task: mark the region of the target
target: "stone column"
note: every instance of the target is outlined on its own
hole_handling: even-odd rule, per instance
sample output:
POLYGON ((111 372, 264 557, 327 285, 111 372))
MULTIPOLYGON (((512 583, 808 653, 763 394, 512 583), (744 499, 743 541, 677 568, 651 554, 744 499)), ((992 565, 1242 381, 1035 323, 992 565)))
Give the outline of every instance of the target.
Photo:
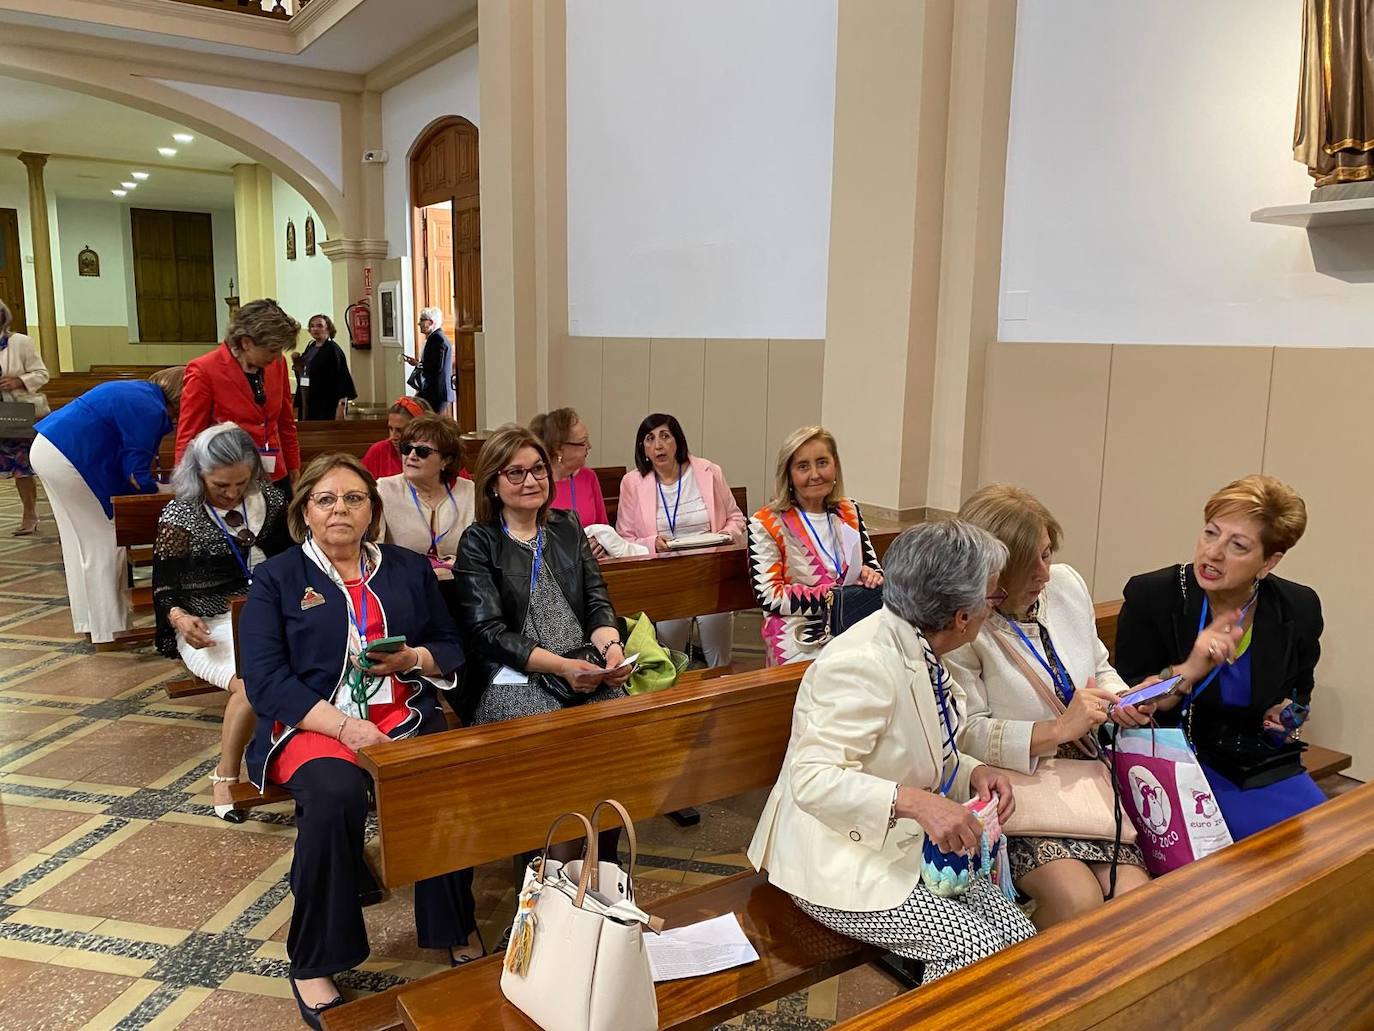
POLYGON ((996 331, 1001 215, 1016 0, 840 0, 839 14, 827 326, 822 409, 824 422, 845 447, 845 480, 849 493, 884 517, 908 519, 954 508, 975 487, 982 415, 983 353, 996 331))
MULTIPOLYGON (((332 261, 333 293, 341 320, 348 305, 365 297, 365 269, 371 268, 373 281, 372 344, 369 352, 350 351, 350 367, 361 401, 386 401, 384 375, 381 363, 389 356, 399 353, 393 349, 384 351, 378 340, 379 326, 375 303, 379 269, 389 250, 386 239, 339 238, 321 241, 320 250, 332 261)), ((347 339, 347 330, 340 321, 339 330, 342 339, 347 339)))
POLYGON ((58 344, 53 260, 44 173, 44 167, 48 159, 46 154, 20 153, 17 158, 25 165, 28 175, 28 194, 39 329, 39 344, 42 357, 51 373, 56 374, 61 370, 58 344))
POLYGON ((276 297, 276 261, 272 174, 266 167, 253 163, 233 165, 237 262, 238 274, 238 294, 244 303, 264 297, 276 297))

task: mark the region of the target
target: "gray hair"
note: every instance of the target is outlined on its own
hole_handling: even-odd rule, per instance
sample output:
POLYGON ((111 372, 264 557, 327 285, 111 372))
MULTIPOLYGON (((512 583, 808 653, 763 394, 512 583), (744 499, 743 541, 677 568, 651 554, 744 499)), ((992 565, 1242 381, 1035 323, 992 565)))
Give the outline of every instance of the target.
POLYGON ((12 321, 12 314, 10 309, 3 300, 0 300, 0 332, 8 329, 12 321))
POLYGON ((884 554, 884 605, 926 634, 947 628, 958 611, 980 614, 986 603, 988 579, 1000 573, 1008 558, 1007 546, 982 528, 957 519, 922 524, 902 532, 884 554))
POLYGON ((444 317, 441 309, 436 307, 425 307, 420 310, 419 315, 419 319, 427 319, 432 322, 437 326, 442 326, 444 317))
POLYGON ((217 469, 242 463, 247 463, 252 471, 246 494, 259 493, 264 481, 264 474, 260 455, 256 445, 248 433, 231 421, 212 426, 202 431, 190 442, 171 476, 171 484, 177 498, 195 503, 204 499, 204 476, 217 469))

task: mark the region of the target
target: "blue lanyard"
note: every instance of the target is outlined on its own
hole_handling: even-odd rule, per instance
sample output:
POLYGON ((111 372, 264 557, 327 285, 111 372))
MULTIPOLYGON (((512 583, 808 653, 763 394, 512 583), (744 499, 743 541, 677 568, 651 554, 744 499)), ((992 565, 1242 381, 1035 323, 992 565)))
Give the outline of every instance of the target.
POLYGON ((1050 676, 1053 685, 1061 701, 1066 705, 1070 704, 1075 692, 1075 687, 1071 679, 1056 658, 1052 664, 1036 650, 1031 641, 1014 620, 1008 618, 1008 622, 1029 651, 1050 676))
MULTIPOLYGON (((543 533, 542 527, 537 530, 534 546, 534 552, 529 589, 532 598, 542 561, 543 533)), ((503 516, 502 518, 502 527, 507 536, 515 540, 511 535, 503 516)))
MULTIPOLYGON (((432 521, 429 530, 431 541, 431 547, 430 552, 436 556, 438 543, 446 537, 456 524, 457 520, 457 506, 452 494, 451 487, 446 486, 448 498, 455 511, 455 520, 444 532, 436 536, 432 521)), ((417 511, 423 520, 424 514, 417 493, 413 486, 407 484, 417 511)))
POLYGON ((841 566, 841 551, 836 537, 832 513, 827 511, 826 516, 833 550, 833 554, 825 546, 806 512, 798 508, 797 510, 802 517, 806 526, 820 553, 834 565, 837 580, 843 580, 847 569, 841 566))
POLYGON ((568 481, 570 489, 571 501, 571 509, 575 514, 578 510, 577 503, 576 478, 576 473, 569 477, 568 481))
POLYGON ((353 611, 350 605, 350 617, 358 633, 360 641, 360 651, 365 650, 368 642, 366 630, 368 622, 368 591, 365 574, 360 587, 361 602, 360 606, 361 612, 360 616, 353 611))
POLYGON ((961 759, 955 738, 953 723, 947 708, 946 695, 943 689, 944 669, 939 665, 936 676, 935 691, 945 735, 942 745, 941 763, 943 769, 944 757, 944 746, 948 745, 952 751, 955 759, 954 765, 947 778, 942 780, 939 789, 940 795, 946 795, 952 786, 958 771, 961 759))
MULTIPOLYGON (((1179 708, 1180 713, 1185 711, 1206 688, 1217 678, 1221 671, 1221 665, 1217 665, 1209 673, 1189 694, 1179 708)), ((1209 614, 1209 601, 1204 594, 1204 599, 1198 626, 1198 633, 1201 633, 1206 626, 1209 614)), ((1243 624, 1245 618, 1257 597, 1257 589, 1240 612, 1239 623, 1243 624)))
POLYGON ((659 495, 663 505, 664 512, 670 535, 675 536, 677 520, 678 508, 681 498, 683 472, 679 464, 679 476, 676 484, 677 488, 674 505, 672 513, 669 513, 666 498, 661 480, 655 472, 659 495))
MULTIPOLYGON (((236 539, 230 533, 228 527, 215 507, 209 504, 210 511, 221 532, 229 546, 231 552, 240 566, 246 580, 251 584, 251 576, 250 567, 236 539)), ((243 501, 241 511, 243 512, 245 528, 248 524, 246 508, 246 501, 243 501)))

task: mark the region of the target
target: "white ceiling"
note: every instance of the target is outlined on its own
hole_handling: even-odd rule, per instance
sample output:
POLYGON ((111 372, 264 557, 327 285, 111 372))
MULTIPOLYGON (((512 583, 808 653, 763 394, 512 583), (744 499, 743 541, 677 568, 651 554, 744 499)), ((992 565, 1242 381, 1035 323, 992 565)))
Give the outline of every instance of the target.
POLYGON ((176 123, 108 101, 56 87, 0 76, 0 149, 77 156, 77 160, 53 157, 44 172, 47 189, 60 197, 116 201, 111 192, 135 170, 148 172, 150 177, 123 201, 162 204, 186 203, 232 205, 232 165, 251 160, 234 149, 199 134, 191 145, 174 143, 172 133, 187 131, 176 123), (179 151, 175 158, 164 158, 157 153, 158 146, 174 146, 179 151), (188 169, 214 170, 218 175, 188 169))
POLYGON ((5 12, 0 15, 0 24, 39 26, 119 40, 147 43, 179 49, 257 59, 313 68, 363 74, 425 42, 428 37, 477 9, 477 0, 366 0, 299 54, 289 54, 220 43, 192 37, 137 30, 26 12, 5 12))

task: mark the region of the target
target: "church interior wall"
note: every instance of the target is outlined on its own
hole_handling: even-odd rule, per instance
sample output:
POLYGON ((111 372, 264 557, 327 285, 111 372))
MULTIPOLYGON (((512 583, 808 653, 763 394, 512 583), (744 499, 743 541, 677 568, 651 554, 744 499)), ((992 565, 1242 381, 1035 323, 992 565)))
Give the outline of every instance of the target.
POLYGON ((1302 37, 1302 5, 1294 0, 1161 0, 1148 4, 1099 3, 1094 0, 1034 0, 1019 3, 1005 205, 1001 339, 1016 341, 1368 347, 1366 282, 1374 275, 1374 247, 1354 230, 1323 231, 1313 245, 1304 230, 1249 222, 1254 208, 1307 201, 1311 182, 1291 151, 1302 37), (1335 246, 1349 269, 1325 275, 1315 268, 1335 246))
MULTIPOLYGON (((321 312, 329 314, 336 324, 343 342, 347 344, 347 334, 343 327, 343 306, 334 304, 334 289, 330 260, 317 245, 325 239, 321 218, 292 187, 279 177, 272 176, 272 188, 275 274, 277 299, 285 311, 300 322, 304 330, 311 316, 321 312), (316 228, 316 253, 312 256, 306 254, 305 224, 307 217, 313 217, 316 228), (285 248, 286 230, 288 219, 294 224, 296 235, 296 256, 294 260, 287 260, 285 248)), ((307 334, 302 331, 300 347, 304 347, 308 340, 307 334)))

